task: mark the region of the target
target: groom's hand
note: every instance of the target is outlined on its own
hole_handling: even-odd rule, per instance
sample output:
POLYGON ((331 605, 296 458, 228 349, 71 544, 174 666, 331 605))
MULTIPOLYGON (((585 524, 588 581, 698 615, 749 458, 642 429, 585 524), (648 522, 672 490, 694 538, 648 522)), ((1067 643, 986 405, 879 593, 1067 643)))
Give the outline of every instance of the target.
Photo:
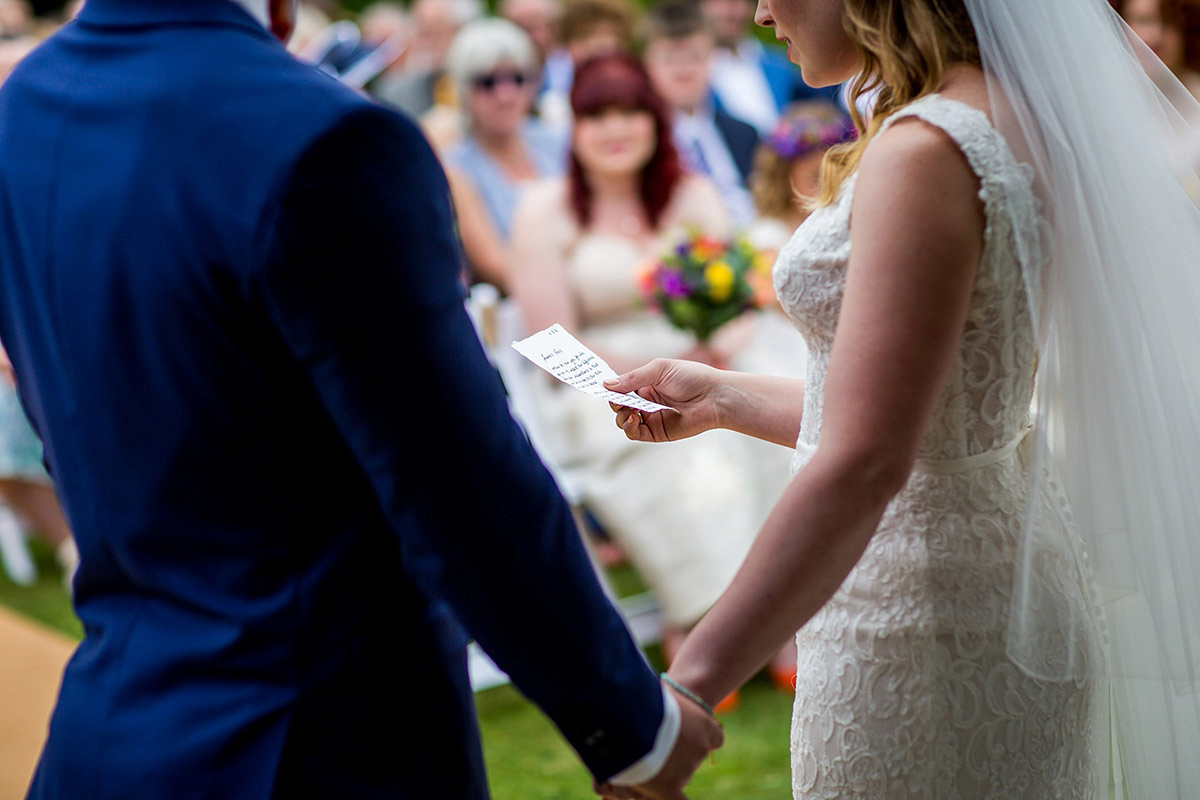
POLYGON ((709 753, 722 746, 725 735, 720 724, 690 699, 670 689, 679 705, 681 716, 680 732, 674 748, 658 774, 646 783, 629 787, 620 787, 607 784, 596 787, 597 791, 602 797, 622 800, 646 798, 650 800, 687 800, 683 790, 709 753))

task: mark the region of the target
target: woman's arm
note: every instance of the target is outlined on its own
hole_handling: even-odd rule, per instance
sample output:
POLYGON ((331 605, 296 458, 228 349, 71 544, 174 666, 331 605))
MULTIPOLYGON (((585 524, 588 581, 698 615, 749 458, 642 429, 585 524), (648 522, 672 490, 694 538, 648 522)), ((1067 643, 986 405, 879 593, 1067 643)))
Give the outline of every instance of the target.
POLYGON ((906 483, 924 431, 958 349, 982 244, 984 220, 976 178, 959 150, 946 135, 923 122, 905 120, 877 139, 861 165, 853 211, 852 248, 844 299, 828 371, 820 446, 810 463, 794 478, 772 513, 731 586, 687 638, 670 670, 675 678, 711 701, 719 700, 746 680, 829 600, 862 555, 889 501, 906 483))
POLYGON ((803 380, 776 376, 718 370, 703 364, 679 360, 657 359, 606 384, 607 389, 623 393, 634 391, 676 411, 641 414, 631 409, 614 406, 617 424, 630 439, 649 442, 675 441, 717 428, 724 428, 788 447, 794 447, 799 433, 804 395, 803 380))
POLYGON ((447 165, 446 173, 455 207, 460 236, 466 256, 473 268, 477 277, 494 285, 502 291, 508 291, 509 249, 492 223, 482 199, 469 177, 457 168, 447 165))
POLYGON ((520 307, 528 332, 538 331, 558 322, 568 330, 575 331, 578 327, 579 316, 571 294, 564 262, 564 244, 573 225, 567 208, 564 183, 559 179, 537 183, 524 192, 514 215, 511 246, 510 292, 520 307))

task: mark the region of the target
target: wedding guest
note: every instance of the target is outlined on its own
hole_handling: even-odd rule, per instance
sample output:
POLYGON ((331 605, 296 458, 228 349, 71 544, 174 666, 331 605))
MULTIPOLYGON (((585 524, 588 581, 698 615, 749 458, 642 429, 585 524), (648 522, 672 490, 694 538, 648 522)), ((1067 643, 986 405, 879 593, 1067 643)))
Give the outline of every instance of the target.
MULTIPOLYGON (((569 174, 534 185, 523 197, 514 222, 511 288, 531 332, 560 322, 620 371, 653 355, 671 355, 724 364, 735 355, 720 342, 703 346, 644 306, 638 287, 638 274, 687 227, 721 238, 731 230, 715 189, 707 178, 685 172, 672 142, 668 112, 636 57, 613 53, 584 62, 570 94, 575 118, 569 174)), ((764 478, 760 455, 782 470, 782 463, 769 448, 750 450, 734 437, 716 437, 659 448, 625 440, 612 429, 611 412, 586 395, 547 381, 543 397, 544 419, 554 425, 554 460, 577 475, 582 501, 658 595, 666 625, 665 647, 669 658, 682 632, 694 625, 726 587, 782 483, 779 476, 764 478), (664 491, 673 498, 668 507, 659 502, 664 491)))
POLYGON ((1114 5, 1133 30, 1194 97, 1200 98, 1200 5, 1193 0, 1114 0, 1114 5))
POLYGON ((34 26, 34 19, 30 5, 24 0, 0 0, 0 40, 19 38, 31 34, 34 26))
MULTIPOLYGON (((363 8, 358 17, 358 25, 361 31, 363 41, 370 45, 378 45, 388 41, 409 42, 413 34, 413 26, 412 21, 404 6, 393 0, 378 0, 363 8)), ((403 57, 393 63, 392 68, 403 64, 403 57)))
POLYGON ((538 102, 539 115, 549 123, 567 132, 571 125, 570 93, 575 71, 579 64, 591 57, 607 53, 628 51, 632 47, 637 11, 629 0, 565 0, 560 20, 559 39, 561 47, 549 56, 545 65, 545 84, 538 102))
POLYGON ((718 188, 730 219, 739 228, 749 225, 755 217, 754 203, 746 187, 759 137, 754 127, 716 108, 713 103, 709 75, 709 66, 715 41, 708 23, 693 0, 665 0, 650 7, 643 28, 643 60, 655 89, 665 100, 672 113, 672 127, 675 144, 688 167, 709 177, 718 188))
POLYGON ((750 186, 758 215, 756 222, 747 232, 747 238, 759 249, 776 254, 809 214, 809 203, 819 194, 821 169, 825 154, 830 147, 852 140, 857 134, 851 117, 831 102, 817 100, 793 105, 785 111, 771 134, 764 139, 756 154, 750 186))
POLYGON ((292 2, 89 0, 77 18, 21 63, 0 92, 0 332, 80 546, 74 601, 85 635, 68 665, 30 795, 33 800, 116 800, 120 798, 423 798, 486 800, 488 792, 465 656, 468 632, 561 730, 597 781, 615 776, 655 797, 673 797, 723 735, 702 706, 656 679, 595 577, 564 499, 508 412, 506 396, 466 314, 448 187, 435 155, 414 123, 290 56, 282 45, 294 23, 292 2))
MULTIPOLYGON (((457 205, 471 203, 461 190, 467 183, 487 209, 487 224, 491 224, 501 245, 506 249, 511 232, 512 218, 522 188, 534 179, 562 174, 566 164, 566 138, 530 115, 538 78, 538 58, 531 39, 516 25, 499 17, 470 22, 454 39, 447 56, 447 67, 463 103, 464 135, 445 151, 444 159, 449 172, 457 173, 451 183, 457 205)), ((486 252, 496 245, 477 244, 474 224, 463 228, 464 241, 471 268, 470 281, 487 280, 503 290, 506 286, 505 255, 486 252)))
POLYGON ((499 16, 520 26, 530 38, 537 51, 539 64, 543 64, 550 55, 560 49, 559 30, 562 13, 562 3, 558 0, 502 0, 498 8, 499 16))
POLYGON ((404 58, 403 72, 386 74, 373 85, 373 93, 382 101, 417 118, 435 112, 430 118, 430 124, 440 132, 443 121, 438 117, 448 114, 456 115, 459 103, 452 81, 445 73, 445 56, 451 42, 459 30, 470 21, 483 16, 484 8, 479 0, 414 0, 409 12, 413 28, 411 42, 404 58))
POLYGON ((63 513, 53 484, 43 465, 42 445, 22 411, 16 391, 11 365, 5 352, 0 348, 0 500, 11 509, 30 531, 45 541, 53 551, 68 585, 78 562, 78 556, 68 523, 63 513))
POLYGON ((805 83, 799 71, 784 55, 766 47, 750 32, 755 10, 755 0, 699 0, 703 14, 710 20, 716 41, 711 68, 712 84, 717 103, 726 112, 754 126, 762 137, 768 135, 776 122, 782 109, 792 103, 817 97, 836 98, 835 89, 814 89, 805 83))

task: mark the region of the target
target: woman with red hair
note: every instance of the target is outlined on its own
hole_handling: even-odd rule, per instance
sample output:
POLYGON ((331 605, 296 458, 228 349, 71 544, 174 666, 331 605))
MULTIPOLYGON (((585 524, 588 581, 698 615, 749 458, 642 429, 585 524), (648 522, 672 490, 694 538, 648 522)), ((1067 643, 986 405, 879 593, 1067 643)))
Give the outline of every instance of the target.
MULTIPOLYGON (((626 54, 598 56, 579 67, 570 98, 575 118, 568 175, 531 186, 523 196, 514 221, 511 288, 531 332, 560 322, 621 372, 650 358, 671 355, 714 363, 728 362, 720 343, 704 348, 641 304, 637 274, 684 228, 698 229, 717 238, 731 233, 717 189, 704 177, 685 173, 673 145, 668 114, 639 62, 626 54)), ((546 418, 557 421, 551 457, 578 477, 581 500, 619 544, 659 597, 668 627, 667 652, 672 650, 672 634, 692 626, 727 586, 783 483, 760 480, 762 451, 749 449, 734 436, 706 442, 695 439, 662 449, 627 441, 614 426, 608 405, 571 389, 548 388, 546 418), (665 491, 673 502, 661 503, 665 491)))

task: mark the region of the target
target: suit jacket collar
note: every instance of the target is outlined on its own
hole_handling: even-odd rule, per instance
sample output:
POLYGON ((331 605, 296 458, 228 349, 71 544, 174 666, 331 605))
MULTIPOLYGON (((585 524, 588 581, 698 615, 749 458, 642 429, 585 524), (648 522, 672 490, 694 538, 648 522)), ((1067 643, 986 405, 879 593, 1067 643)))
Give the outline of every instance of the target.
POLYGON ((214 24, 244 28, 261 36, 273 39, 270 33, 242 7, 230 0, 88 0, 76 19, 79 23, 90 26, 111 27, 154 27, 166 25, 214 24))

